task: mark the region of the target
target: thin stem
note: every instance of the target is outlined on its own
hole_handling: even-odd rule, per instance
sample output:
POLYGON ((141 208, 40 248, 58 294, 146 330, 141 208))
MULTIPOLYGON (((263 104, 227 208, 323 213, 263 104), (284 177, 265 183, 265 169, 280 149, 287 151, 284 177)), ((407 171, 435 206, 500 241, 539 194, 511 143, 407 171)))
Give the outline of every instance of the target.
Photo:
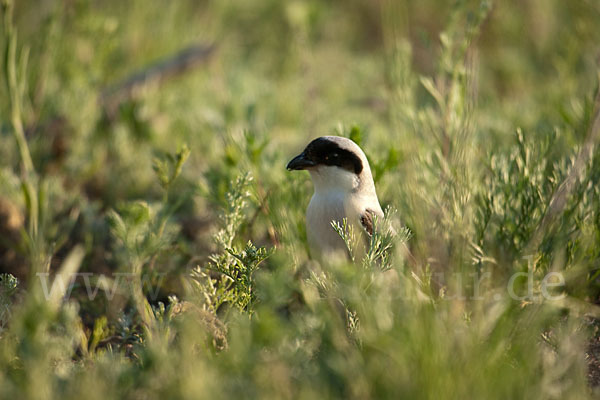
MULTIPOLYGON (((28 177, 34 170, 33 163, 27 143, 23 126, 21 104, 22 106, 22 90, 19 85, 19 77, 17 73, 17 63, 16 59, 17 47, 17 34, 14 28, 12 19, 13 9, 13 5, 12 0, 4 0, 3 4, 5 33, 7 45, 5 57, 5 71, 7 87, 10 96, 11 116, 11 121, 15 137, 21 158, 23 174, 28 177)), ((25 62, 26 58, 22 58, 22 69, 25 69, 25 62)))

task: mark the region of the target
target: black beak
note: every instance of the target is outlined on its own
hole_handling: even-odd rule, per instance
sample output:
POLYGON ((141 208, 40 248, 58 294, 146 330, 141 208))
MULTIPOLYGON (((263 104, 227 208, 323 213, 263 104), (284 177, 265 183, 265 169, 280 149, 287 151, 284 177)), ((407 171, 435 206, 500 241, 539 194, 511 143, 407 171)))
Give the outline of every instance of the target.
POLYGON ((307 158, 306 157, 304 153, 301 153, 301 154, 297 156, 290 161, 287 166, 287 170, 303 170, 316 165, 317 164, 313 161, 307 158))

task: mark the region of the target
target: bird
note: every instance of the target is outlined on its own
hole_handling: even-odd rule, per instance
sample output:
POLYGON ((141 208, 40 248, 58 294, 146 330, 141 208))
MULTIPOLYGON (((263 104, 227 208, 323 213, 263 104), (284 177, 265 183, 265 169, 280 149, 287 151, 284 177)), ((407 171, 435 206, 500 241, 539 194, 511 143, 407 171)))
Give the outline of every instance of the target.
MULTIPOLYGON (((311 141, 300 154, 293 158, 287 165, 288 171, 305 170, 309 172, 315 190, 306 211, 306 231, 311 256, 321 261, 340 257, 347 259, 350 255, 344 241, 332 226, 332 222, 342 225, 345 219, 348 226, 352 226, 354 232, 359 232, 367 238, 374 233, 375 218, 383 219, 384 215, 378 199, 372 174, 367 157, 359 145, 350 139, 338 136, 322 136, 311 141)), ((363 252, 365 240, 356 243, 363 242, 363 252)))

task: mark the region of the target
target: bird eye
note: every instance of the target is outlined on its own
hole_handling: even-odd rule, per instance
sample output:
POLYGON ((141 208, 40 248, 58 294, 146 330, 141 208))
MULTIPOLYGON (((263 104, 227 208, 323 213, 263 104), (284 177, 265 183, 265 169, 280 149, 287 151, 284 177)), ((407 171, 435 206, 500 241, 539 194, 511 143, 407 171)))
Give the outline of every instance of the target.
POLYGON ((325 155, 324 159, 325 161, 336 160, 339 158, 339 154, 337 153, 332 153, 325 155))

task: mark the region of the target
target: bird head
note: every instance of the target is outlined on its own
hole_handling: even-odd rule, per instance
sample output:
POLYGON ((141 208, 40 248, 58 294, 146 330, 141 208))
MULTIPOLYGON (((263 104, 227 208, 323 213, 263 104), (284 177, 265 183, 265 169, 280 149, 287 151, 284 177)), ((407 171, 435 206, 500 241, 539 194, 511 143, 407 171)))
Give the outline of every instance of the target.
POLYGON ((355 192, 361 190, 374 190, 373 180, 367 158, 363 151, 356 143, 349 139, 337 136, 324 136, 311 141, 302 152, 291 160, 287 166, 287 170, 307 170, 311 175, 316 191, 337 190, 348 192, 355 192))

